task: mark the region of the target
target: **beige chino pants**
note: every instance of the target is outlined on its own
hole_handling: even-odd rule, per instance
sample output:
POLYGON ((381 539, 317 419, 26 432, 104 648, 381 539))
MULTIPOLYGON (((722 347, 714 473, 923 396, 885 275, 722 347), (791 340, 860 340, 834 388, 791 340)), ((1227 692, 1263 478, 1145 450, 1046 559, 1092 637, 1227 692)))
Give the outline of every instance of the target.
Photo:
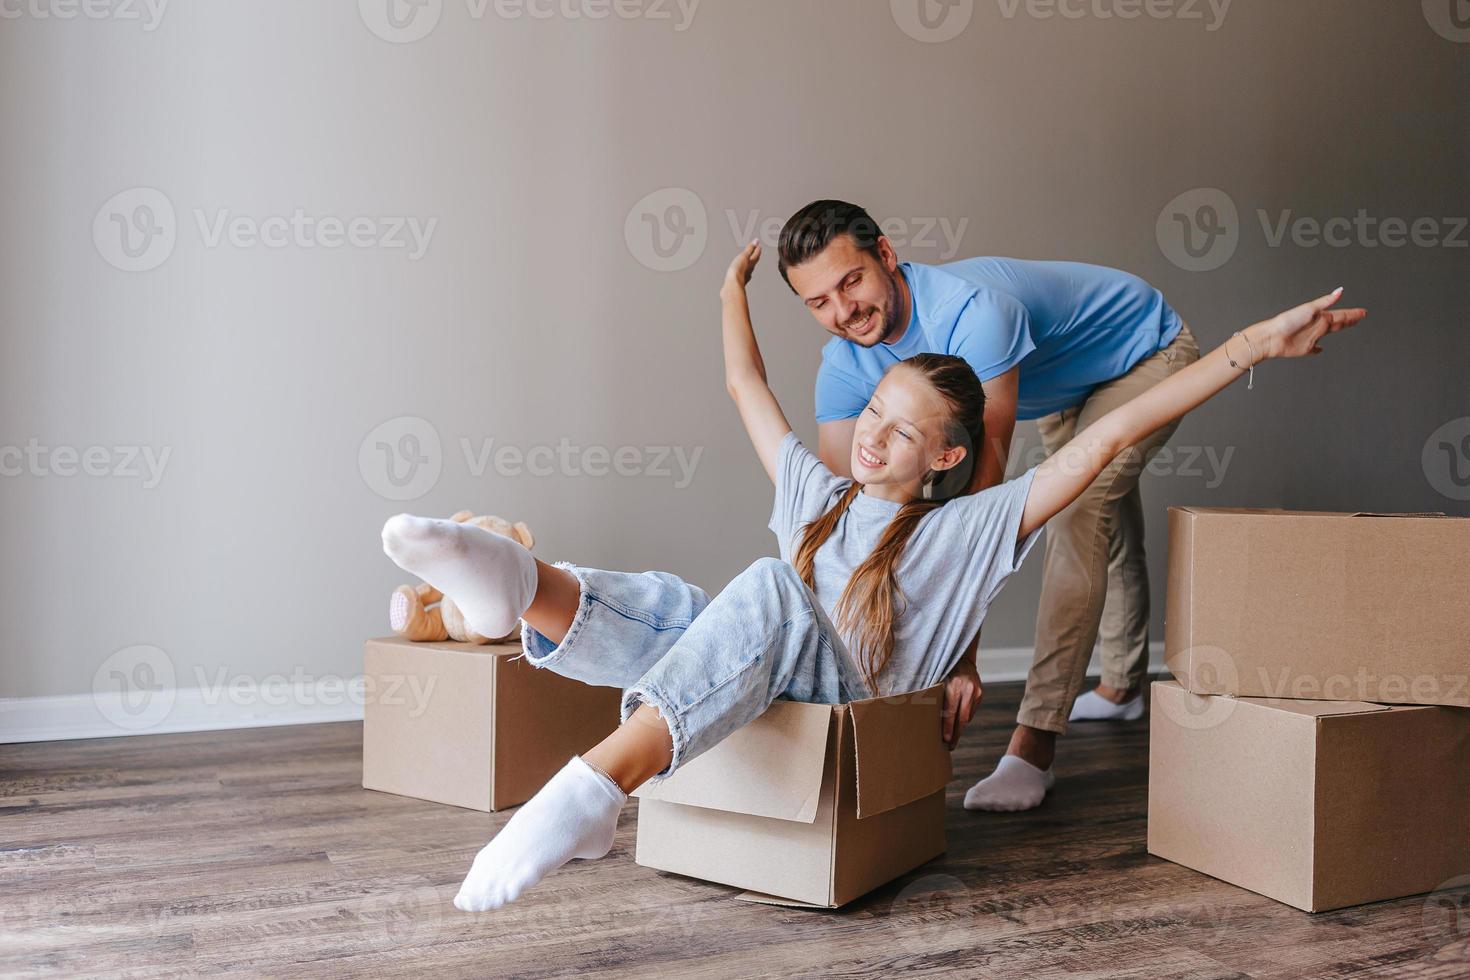
MULTIPOLYGON (((1101 640, 1102 682, 1112 688, 1131 689, 1142 684, 1148 665, 1149 592, 1144 541, 1143 511, 1138 482, 1143 469, 1179 426, 1176 419, 1117 457, 1073 503, 1046 524, 1042 590, 1037 619, 1035 653, 1017 723, 1057 733, 1065 732, 1073 701, 1078 696, 1094 646, 1101 640)), ((1168 346, 1135 365, 1127 374, 1095 388, 1081 404, 1037 420, 1047 455, 1055 453, 1081 429, 1199 358, 1199 348, 1187 324, 1168 346)))

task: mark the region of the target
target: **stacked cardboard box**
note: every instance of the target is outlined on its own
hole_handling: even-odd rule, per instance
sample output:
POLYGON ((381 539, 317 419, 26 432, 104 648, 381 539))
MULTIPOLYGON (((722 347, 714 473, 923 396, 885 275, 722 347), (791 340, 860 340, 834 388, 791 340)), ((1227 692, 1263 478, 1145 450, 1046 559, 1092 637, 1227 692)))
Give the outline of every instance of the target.
POLYGON ((1429 891, 1470 870, 1470 567, 1470 520, 1433 515, 1343 514, 1177 507, 1171 510, 1165 660, 1178 681, 1156 683, 1152 690, 1148 849, 1155 854, 1308 911, 1320 911, 1429 891))

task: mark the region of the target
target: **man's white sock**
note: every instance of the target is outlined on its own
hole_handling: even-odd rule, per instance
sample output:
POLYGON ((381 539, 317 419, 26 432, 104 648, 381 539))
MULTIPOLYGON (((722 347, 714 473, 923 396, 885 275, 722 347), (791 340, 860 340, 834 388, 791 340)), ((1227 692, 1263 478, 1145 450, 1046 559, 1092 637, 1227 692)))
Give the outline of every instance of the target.
POLYGON ((503 829, 477 855, 453 902, 462 911, 485 911, 510 903, 549 873, 574 858, 596 859, 605 856, 611 847, 618 817, 627 796, 612 780, 576 756, 515 813, 503 829))
POLYGON ((1088 691, 1075 699, 1069 721, 1110 720, 1132 721, 1140 719, 1145 711, 1142 693, 1121 704, 1117 704, 1094 691, 1088 691))
POLYGON ((386 521, 382 533, 384 551, 403 569, 417 576, 451 598, 464 615, 467 625, 482 636, 499 637, 508 634, 534 599, 538 576, 534 557, 520 543, 473 525, 401 514, 386 521))
POLYGON ((971 787, 964 798, 964 807, 969 810, 1010 811, 1028 810, 1039 805, 1056 781, 1050 768, 1044 771, 1016 756, 1007 754, 1003 756, 992 774, 971 787))

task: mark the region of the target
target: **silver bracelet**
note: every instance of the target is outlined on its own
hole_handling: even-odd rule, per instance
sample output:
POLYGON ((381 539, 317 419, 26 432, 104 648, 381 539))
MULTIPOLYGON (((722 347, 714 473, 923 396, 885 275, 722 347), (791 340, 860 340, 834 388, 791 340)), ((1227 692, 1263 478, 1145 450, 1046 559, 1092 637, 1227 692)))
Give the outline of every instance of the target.
POLYGON ((595 772, 604 777, 607 781, 621 790, 621 786, 618 786, 617 781, 612 778, 603 767, 594 764, 582 757, 582 762, 595 772))
POLYGON ((1240 330, 1231 336, 1239 336, 1246 343, 1250 353, 1251 363, 1243 367, 1236 362, 1228 350, 1228 340, 1225 346, 1225 351, 1228 361, 1232 368, 1239 370, 1246 370, 1248 374, 1248 390, 1253 389, 1253 371, 1256 358, 1253 347, 1249 339, 1240 330))

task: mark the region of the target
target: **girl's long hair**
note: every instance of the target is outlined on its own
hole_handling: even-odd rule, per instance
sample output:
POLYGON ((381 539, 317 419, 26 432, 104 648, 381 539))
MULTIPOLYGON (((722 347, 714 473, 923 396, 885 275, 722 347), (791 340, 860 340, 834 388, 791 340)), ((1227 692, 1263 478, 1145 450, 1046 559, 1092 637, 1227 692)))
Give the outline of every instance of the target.
MULTIPOLYGON (((923 517, 968 487, 984 439, 983 418, 985 396, 978 377, 964 359, 951 355, 923 353, 898 362, 920 373, 946 403, 948 410, 944 430, 946 447, 965 446, 966 459, 949 471, 931 471, 924 479, 924 497, 905 503, 887 525, 872 553, 854 571, 835 606, 836 624, 844 636, 856 638, 855 656, 873 693, 880 693, 877 679, 892 656, 895 643, 894 629, 909 600, 899 589, 896 570, 908 541, 923 517)), ((861 487, 855 480, 827 512, 805 527, 793 563, 804 583, 815 591, 814 564, 817 551, 834 532, 861 487)))

